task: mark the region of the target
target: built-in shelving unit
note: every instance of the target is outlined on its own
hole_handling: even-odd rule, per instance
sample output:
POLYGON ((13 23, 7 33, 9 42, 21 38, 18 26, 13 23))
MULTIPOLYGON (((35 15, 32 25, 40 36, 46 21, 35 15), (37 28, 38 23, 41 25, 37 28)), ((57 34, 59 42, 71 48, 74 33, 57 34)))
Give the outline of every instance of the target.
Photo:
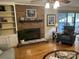
POLYGON ((16 32, 15 17, 14 10, 14 9, 13 5, 1 5, 0 8, 4 8, 4 10, 0 10, 0 35, 4 35, 15 34, 16 32))

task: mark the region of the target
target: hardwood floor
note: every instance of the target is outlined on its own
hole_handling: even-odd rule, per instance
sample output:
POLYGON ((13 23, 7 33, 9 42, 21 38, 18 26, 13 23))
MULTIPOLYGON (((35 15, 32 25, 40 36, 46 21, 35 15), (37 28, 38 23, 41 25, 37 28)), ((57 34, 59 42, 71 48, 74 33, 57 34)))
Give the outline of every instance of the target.
POLYGON ((79 52, 79 41, 76 41, 75 45, 71 46, 62 44, 58 44, 53 42, 50 42, 46 43, 48 42, 43 42, 39 43, 26 45, 21 47, 15 48, 15 53, 16 57, 15 55, 16 59, 42 59, 44 55, 51 51, 53 51, 59 49, 63 49, 74 50, 78 52, 79 52))

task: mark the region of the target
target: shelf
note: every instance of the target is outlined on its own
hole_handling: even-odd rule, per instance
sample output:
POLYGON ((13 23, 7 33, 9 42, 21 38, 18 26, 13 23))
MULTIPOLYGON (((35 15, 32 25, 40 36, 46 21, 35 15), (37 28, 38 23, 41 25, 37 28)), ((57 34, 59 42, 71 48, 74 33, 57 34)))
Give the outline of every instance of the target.
POLYGON ((0 22, 2 24, 14 24, 14 22, 0 22))
POLYGON ((16 27, 11 27, 13 28, 0 28, 0 30, 5 30, 16 29, 16 27))
POLYGON ((14 13, 14 11, 0 11, 0 13, 6 13, 7 12, 14 13))
POLYGON ((2 18, 11 18, 15 16, 13 16, 0 16, 2 18))
POLYGON ((24 21, 20 21, 21 23, 32 22, 42 22, 44 20, 28 20, 24 21))

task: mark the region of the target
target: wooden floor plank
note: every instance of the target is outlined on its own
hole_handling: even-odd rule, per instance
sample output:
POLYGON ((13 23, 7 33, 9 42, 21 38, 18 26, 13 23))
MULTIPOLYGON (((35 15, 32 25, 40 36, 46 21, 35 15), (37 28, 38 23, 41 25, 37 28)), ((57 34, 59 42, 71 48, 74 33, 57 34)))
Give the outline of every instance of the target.
POLYGON ((52 42, 47 42, 49 43, 45 42, 41 42, 41 43, 32 44, 21 46, 23 47, 15 48, 15 55, 16 59, 42 59, 44 55, 51 51, 53 51, 58 49, 62 50, 61 49, 74 50, 78 52, 79 52, 79 43, 78 42, 73 45, 73 46, 61 44, 56 43, 52 42))

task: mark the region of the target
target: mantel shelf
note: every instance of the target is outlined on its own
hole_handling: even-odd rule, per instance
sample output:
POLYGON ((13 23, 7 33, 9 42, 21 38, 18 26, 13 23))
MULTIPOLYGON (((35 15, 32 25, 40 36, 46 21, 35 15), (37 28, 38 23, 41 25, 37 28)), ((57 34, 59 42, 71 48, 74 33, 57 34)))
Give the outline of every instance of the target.
POLYGON ((44 20, 27 20, 23 21, 19 21, 23 23, 28 22, 42 22, 44 20))

